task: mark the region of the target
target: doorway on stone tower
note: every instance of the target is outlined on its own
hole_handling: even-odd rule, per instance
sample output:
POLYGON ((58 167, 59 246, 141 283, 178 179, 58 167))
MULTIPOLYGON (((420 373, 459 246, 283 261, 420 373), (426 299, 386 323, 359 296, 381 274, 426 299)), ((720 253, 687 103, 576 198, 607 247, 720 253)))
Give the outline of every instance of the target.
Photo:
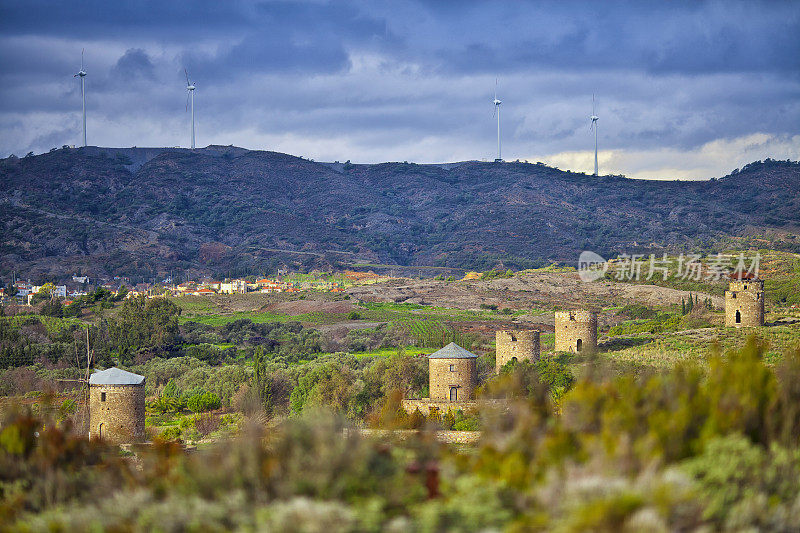
POLYGON ((741 315, 739 310, 737 310, 735 316, 735 323, 741 323, 741 315))
POLYGON ((450 387, 450 401, 452 402, 456 402, 457 400, 457 391, 458 387, 450 387))
POLYGON ((577 339, 576 346, 576 351, 579 352, 582 350, 582 339, 577 339))
POLYGON ((102 440, 104 436, 103 431, 104 433, 104 424, 102 423, 100 423, 98 427, 98 439, 102 440))

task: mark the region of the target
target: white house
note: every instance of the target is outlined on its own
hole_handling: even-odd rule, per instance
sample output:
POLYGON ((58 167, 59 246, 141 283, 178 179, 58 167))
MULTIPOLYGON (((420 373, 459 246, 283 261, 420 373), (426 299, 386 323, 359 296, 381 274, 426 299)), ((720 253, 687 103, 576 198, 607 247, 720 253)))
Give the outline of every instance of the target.
POLYGON ((235 279, 220 284, 220 288, 219 292, 223 294, 247 293, 247 283, 245 280, 235 279))

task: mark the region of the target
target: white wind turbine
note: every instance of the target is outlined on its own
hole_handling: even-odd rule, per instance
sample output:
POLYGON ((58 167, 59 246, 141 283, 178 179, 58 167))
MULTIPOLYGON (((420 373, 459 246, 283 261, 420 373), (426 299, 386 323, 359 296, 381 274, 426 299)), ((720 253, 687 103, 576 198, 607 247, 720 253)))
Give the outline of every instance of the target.
POLYGON ((80 71, 73 77, 80 77, 82 100, 82 107, 83 129, 83 146, 87 146, 86 125, 86 110, 85 87, 85 78, 87 74, 84 70, 84 49, 82 49, 81 63, 81 67, 80 71))
POLYGON ((494 162, 502 162, 501 153, 500 121, 500 105, 503 103, 497 97, 497 88, 498 82, 496 77, 495 95, 493 100, 494 108, 494 115, 496 115, 497 121, 497 157, 494 162))
POLYGON ((188 72, 185 68, 185 70, 187 85, 187 101, 186 108, 188 112, 190 104, 191 106, 191 149, 195 149, 195 130, 194 107, 194 93, 195 87, 194 83, 189 81, 188 72))
POLYGON ((593 104, 593 109, 592 114, 590 117, 590 131, 593 130, 595 138, 594 168, 594 175, 598 177, 598 162, 597 127, 598 129, 597 122, 600 118, 596 115, 595 106, 595 99, 594 94, 592 98, 593 104))

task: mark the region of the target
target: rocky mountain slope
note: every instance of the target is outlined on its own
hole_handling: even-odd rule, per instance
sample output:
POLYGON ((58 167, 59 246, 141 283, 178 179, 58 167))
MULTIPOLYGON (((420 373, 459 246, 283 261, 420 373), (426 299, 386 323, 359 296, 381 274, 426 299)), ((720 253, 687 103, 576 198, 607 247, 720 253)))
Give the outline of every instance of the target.
POLYGON ((595 177, 532 164, 468 162, 443 166, 390 163, 373 165, 323 164, 280 153, 214 146, 202 149, 97 148, 61 149, 37 156, 0 160, 0 275, 14 270, 49 276, 79 270, 96 275, 155 275, 178 268, 223 275, 266 272, 282 264, 320 265, 361 262, 479 268, 536 266, 551 261, 575 261, 580 250, 591 249, 607 256, 620 252, 697 249, 732 235, 779 235, 778 247, 800 250, 800 163, 771 161, 754 163, 724 178, 705 181, 647 181, 614 176, 595 177))

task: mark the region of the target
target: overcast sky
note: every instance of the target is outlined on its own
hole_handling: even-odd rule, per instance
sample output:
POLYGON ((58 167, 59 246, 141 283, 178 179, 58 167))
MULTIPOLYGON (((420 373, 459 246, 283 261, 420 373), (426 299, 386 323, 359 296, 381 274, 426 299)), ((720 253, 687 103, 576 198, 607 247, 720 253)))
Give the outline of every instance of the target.
POLYGON ((501 101, 503 158, 542 161, 565 169, 592 172, 594 144, 589 128, 593 92, 597 99, 601 172, 664 179, 717 177, 758 158, 800 159, 800 2, 588 2, 356 1, 351 2, 147 1, 0 1, 0 156, 46 151, 55 146, 81 143, 79 71, 82 47, 85 51, 89 144, 105 146, 187 146, 191 140, 184 66, 195 83, 197 145, 232 144, 248 148, 274 150, 324 161, 381 162, 385 161, 444 162, 496 157, 496 127, 492 104, 496 77, 501 101))

